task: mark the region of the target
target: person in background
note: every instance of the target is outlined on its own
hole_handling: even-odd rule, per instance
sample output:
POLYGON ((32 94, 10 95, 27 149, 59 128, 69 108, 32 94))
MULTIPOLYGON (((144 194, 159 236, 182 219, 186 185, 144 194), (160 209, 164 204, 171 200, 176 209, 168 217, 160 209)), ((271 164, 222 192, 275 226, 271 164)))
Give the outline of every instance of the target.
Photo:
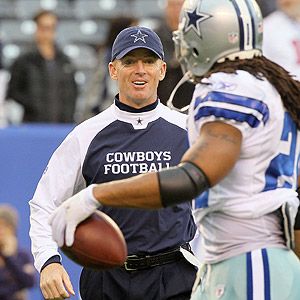
MULTIPOLYGON (((113 104, 104 111, 80 124, 73 130, 53 154, 32 198, 29 203, 31 208, 30 223, 30 234, 35 265, 40 274, 40 287, 46 299, 58 297, 67 298, 74 293, 68 274, 61 264, 57 244, 53 239, 48 219, 58 206, 75 193, 85 187, 100 182, 112 182, 119 179, 130 178, 136 174, 147 173, 176 165, 187 148, 186 115, 173 111, 160 103, 157 93, 158 82, 164 79, 166 68, 162 43, 156 33, 147 27, 135 26, 122 30, 116 37, 112 47, 109 65, 110 78, 117 82, 119 93, 115 96, 113 104)), ((187 261, 181 253, 185 251, 191 256, 189 242, 193 239, 196 229, 191 210, 191 203, 187 202, 173 207, 150 211, 146 210, 126 209, 103 207, 102 211, 113 218, 123 232, 127 245, 128 257, 124 266, 105 271, 97 271, 87 268, 83 268, 80 279, 80 293, 82 300, 130 300, 134 299, 153 300, 180 300, 189 299, 196 271, 196 267, 187 261)))
POLYGON ((263 52, 266 57, 275 62, 290 72, 298 80, 300 80, 300 0, 277 0, 277 10, 269 15, 264 20, 264 33, 263 52))
MULTIPOLYGON (((179 16, 181 8, 185 0, 166 0, 165 14, 165 18, 161 22, 159 26, 154 30, 160 37, 164 47, 165 51, 165 60, 167 64, 167 70, 165 79, 159 83, 158 90, 158 94, 160 99, 162 103, 166 104, 169 98, 171 93, 176 85, 182 77, 183 74, 179 63, 177 59, 176 60, 174 45, 172 38, 172 32, 177 30, 179 21, 179 16)), ((177 91, 174 98, 174 103, 177 108, 182 108, 189 104, 194 89, 194 85, 189 82, 185 82, 177 91)))
POLYGON ((175 47, 186 78, 193 81, 196 85, 189 111, 188 123, 189 147, 177 166, 117 181, 91 185, 63 202, 49 218, 54 240, 61 246, 65 243, 70 247, 73 243, 76 226, 98 209, 105 207, 129 207, 149 209, 169 207, 194 199, 196 206, 195 217, 202 239, 202 267, 198 270, 191 300, 232 299, 300 300, 299 280, 300 276, 300 262, 294 251, 294 241, 300 246, 299 234, 294 240, 294 230, 299 233, 300 223, 296 216, 299 206, 299 200, 296 193, 300 150, 300 82, 293 79, 285 69, 263 56, 262 48, 263 30, 263 17, 255 0, 187 0, 183 6, 179 28, 174 34, 175 47))
POLYGON ((28 252, 18 247, 18 242, 16 234, 17 229, 18 217, 17 211, 14 208, 7 204, 0 204, 0 300, 26 300, 26 290, 34 286, 36 272, 33 265, 31 257, 28 252))
POLYGON ((24 107, 24 122, 68 123, 73 122, 75 108, 78 91, 74 76, 75 72, 74 68, 69 59, 58 47, 55 42, 55 37, 58 20, 56 15, 50 11, 42 10, 33 18, 36 24, 35 43, 32 50, 18 57, 12 65, 10 70, 11 76, 8 85, 6 99, 12 99, 20 104, 24 107))

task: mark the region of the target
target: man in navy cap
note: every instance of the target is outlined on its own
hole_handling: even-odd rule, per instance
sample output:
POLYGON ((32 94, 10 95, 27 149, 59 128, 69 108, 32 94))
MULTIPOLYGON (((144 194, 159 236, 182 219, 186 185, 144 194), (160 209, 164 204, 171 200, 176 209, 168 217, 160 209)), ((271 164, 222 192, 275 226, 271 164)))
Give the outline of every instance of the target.
MULTIPOLYGON (((30 203, 31 211, 31 226, 30 233, 35 264, 41 276, 40 285, 45 299, 64 299, 75 293, 68 275, 61 263, 61 258, 57 250, 57 245, 52 238, 52 232, 48 221, 51 214, 58 206, 75 193, 92 184, 112 181, 127 178, 138 174, 156 171, 178 164, 187 147, 186 116, 171 110, 160 103, 157 93, 158 82, 164 79, 166 71, 163 48, 159 36, 148 28, 142 27, 129 27, 118 34, 113 45, 109 72, 112 79, 118 82, 119 91, 110 107, 96 116, 77 126, 67 137, 52 156, 30 203)), ((189 243, 193 238, 196 231, 189 202, 172 207, 152 211, 142 210, 105 207, 101 209, 116 221, 126 239, 128 250, 128 258, 124 267, 103 271, 99 271, 83 268, 80 281, 80 292, 82 300, 130 300, 189 299, 196 272, 196 268, 185 259, 182 253, 190 250, 189 243)))

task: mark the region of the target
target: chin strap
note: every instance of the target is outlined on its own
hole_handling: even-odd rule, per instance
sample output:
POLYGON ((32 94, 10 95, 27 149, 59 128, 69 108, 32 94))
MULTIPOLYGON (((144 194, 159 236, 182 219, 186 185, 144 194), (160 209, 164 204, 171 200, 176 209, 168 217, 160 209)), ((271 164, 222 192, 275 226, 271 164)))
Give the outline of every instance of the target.
POLYGON ((180 86, 184 83, 188 81, 192 78, 192 75, 190 71, 189 71, 185 73, 181 79, 176 85, 171 93, 169 98, 167 102, 167 106, 173 110, 175 110, 181 112, 185 112, 189 109, 189 105, 185 106, 181 108, 176 108, 173 104, 173 100, 176 93, 180 86))

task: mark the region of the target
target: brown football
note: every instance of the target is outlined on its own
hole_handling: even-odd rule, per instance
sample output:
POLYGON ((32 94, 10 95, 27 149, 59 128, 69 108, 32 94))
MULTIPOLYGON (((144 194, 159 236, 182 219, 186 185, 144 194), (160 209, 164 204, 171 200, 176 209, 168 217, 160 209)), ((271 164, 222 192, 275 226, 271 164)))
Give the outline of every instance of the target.
POLYGON ((62 252, 72 260, 82 266, 96 269, 103 270, 123 265, 127 257, 127 246, 123 234, 115 222, 107 215, 101 211, 97 211, 77 226, 75 233, 74 242, 72 246, 68 247, 65 245, 61 248, 62 252))

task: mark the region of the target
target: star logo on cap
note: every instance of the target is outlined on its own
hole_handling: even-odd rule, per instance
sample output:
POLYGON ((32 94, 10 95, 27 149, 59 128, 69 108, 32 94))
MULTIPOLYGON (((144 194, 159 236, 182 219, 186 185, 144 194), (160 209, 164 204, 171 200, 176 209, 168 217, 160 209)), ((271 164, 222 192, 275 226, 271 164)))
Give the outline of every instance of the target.
POLYGON ((197 8, 196 8, 192 11, 186 11, 185 14, 187 18, 187 22, 185 26, 185 30, 186 32, 191 29, 195 31, 201 35, 199 36, 203 36, 201 34, 200 23, 210 18, 212 16, 201 12, 200 11, 200 7, 201 3, 200 3, 197 8))
POLYGON ((134 43, 135 43, 140 40, 145 43, 146 43, 145 38, 145 37, 149 37, 148 36, 147 34, 143 34, 140 29, 139 29, 136 34, 133 34, 130 36, 135 38, 133 42, 134 43))

